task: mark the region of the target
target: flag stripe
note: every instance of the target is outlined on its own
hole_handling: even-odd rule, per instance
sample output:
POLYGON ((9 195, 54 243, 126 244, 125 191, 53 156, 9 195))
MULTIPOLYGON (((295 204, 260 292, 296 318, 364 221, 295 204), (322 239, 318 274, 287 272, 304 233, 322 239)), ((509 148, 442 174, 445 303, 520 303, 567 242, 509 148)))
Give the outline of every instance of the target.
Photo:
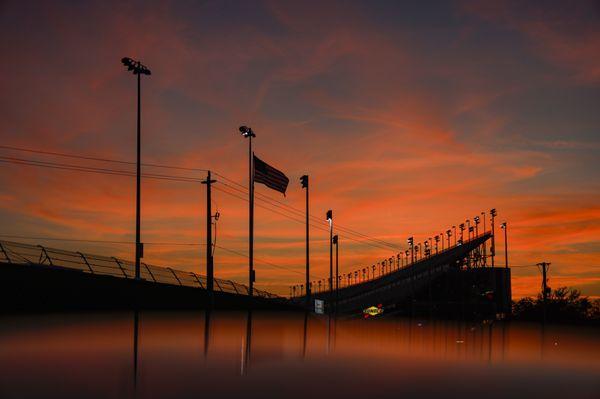
POLYGON ((258 157, 254 156, 254 180, 255 182, 264 184, 268 187, 285 194, 289 181, 289 180, 285 174, 262 161, 258 157))

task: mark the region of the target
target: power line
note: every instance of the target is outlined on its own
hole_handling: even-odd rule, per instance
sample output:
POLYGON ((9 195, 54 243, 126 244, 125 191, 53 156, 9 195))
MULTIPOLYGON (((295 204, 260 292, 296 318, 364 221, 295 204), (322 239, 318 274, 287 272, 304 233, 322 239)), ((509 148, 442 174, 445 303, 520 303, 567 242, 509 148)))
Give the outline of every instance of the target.
MULTIPOLYGON (((301 224, 305 224, 305 221, 301 219, 297 219, 292 216, 275 210, 259 204, 255 204, 256 206, 267 210, 274 213, 278 214, 287 218, 301 224)), ((369 245, 378 249, 388 250, 389 252, 390 249, 377 244, 343 235, 339 236, 362 244, 369 245)), ((236 194, 215 186, 214 189, 225 193, 229 195, 244 201, 248 202, 248 199, 240 196, 236 194)), ((327 228, 313 224, 309 224, 314 228, 324 231, 328 232, 329 230, 327 228)), ((271 204, 270 205, 280 209, 282 208, 275 205, 271 204)))
MULTIPOLYGON (((403 250, 395 244, 373 237, 367 235, 348 228, 341 225, 336 224, 336 229, 351 234, 363 237, 372 241, 374 241, 391 248, 395 250, 403 250)), ((304 211, 286 204, 283 202, 268 196, 259 193, 255 193, 255 196, 263 197, 265 199, 277 203, 293 212, 298 214, 300 216, 304 217, 304 211)), ((236 182, 214 171, 214 174, 242 188, 243 190, 235 189, 238 191, 245 193, 247 193, 248 188, 244 185, 236 182)), ((324 223, 324 221, 312 215, 308 217, 313 220, 320 223, 324 223)), ((222 183, 226 185, 228 184, 222 183)))
MULTIPOLYGON (((113 169, 90 167, 76 165, 42 161, 29 160, 21 158, 7 157, 0 157, 0 162, 54 169, 84 172, 110 175, 114 175, 131 177, 135 177, 135 173, 126 171, 113 169)), ((200 178, 191 178, 179 176, 143 173, 142 177, 152 179, 185 182, 201 182, 200 178)), ((263 205, 255 204, 259 207, 287 218, 296 222, 304 224, 305 222, 290 215, 267 207, 263 205)), ((389 250, 389 248, 370 242, 353 238, 348 236, 343 237, 356 242, 372 246, 379 249, 389 250)), ((249 199, 219 188, 215 186, 214 188, 236 198, 247 202, 249 199)), ((324 227, 312 224, 310 225, 323 231, 329 231, 324 227)), ((274 204, 268 204, 274 207, 285 210, 281 207, 274 204)))
MULTIPOLYGON (((80 159, 131 165, 135 165, 134 162, 105 158, 78 155, 52 151, 34 149, 4 145, 0 145, 0 148, 9 150, 64 157, 75 159, 80 159)), ((402 249, 396 245, 385 241, 336 224, 336 229, 345 232, 346 234, 363 237, 364 239, 375 242, 384 247, 393 249, 397 251, 402 249)), ((55 164, 54 169, 73 170, 83 171, 78 168, 81 168, 93 173, 99 173, 99 170, 103 170, 110 174, 126 175, 129 176, 129 171, 110 170, 105 168, 95 168, 78 165, 61 165, 61 168, 55 164)), ((304 216, 303 211, 291 206, 271 197, 255 192, 255 196, 262 198, 263 201, 271 202, 271 205, 285 208, 291 213, 295 213, 299 216, 304 216)), ((151 174, 142 174, 143 177, 162 180, 183 181, 191 181, 195 182, 199 179, 180 176, 161 175, 151 174)), ((207 172, 207 169, 182 167, 160 164, 150 164, 144 163, 141 165, 170 169, 207 172)), ((247 187, 217 172, 212 172, 216 175, 242 188, 242 190, 236 188, 236 191, 247 193, 247 187)), ((39 164, 54 164, 49 162, 18 159, 13 159, 14 161, 38 163, 39 164)), ((323 221, 313 216, 309 217, 314 221, 323 223, 323 221)), ((363 240, 361 241, 353 240, 362 243, 367 243, 363 240)), ((232 188, 233 187, 225 183, 221 183, 232 188)))
MULTIPOLYGON (((108 162, 124 164, 131 165, 136 165, 136 163, 128 161, 113 159, 96 157, 84 156, 63 153, 50 151, 38 150, 31 149, 4 145, 0 145, 0 148, 5 149, 17 151, 57 156, 76 159, 93 160, 93 161, 108 162)), ((191 171, 199 171, 206 172, 208 169, 194 168, 182 167, 160 164, 142 163, 143 166, 156 167, 160 168, 175 169, 191 171)))

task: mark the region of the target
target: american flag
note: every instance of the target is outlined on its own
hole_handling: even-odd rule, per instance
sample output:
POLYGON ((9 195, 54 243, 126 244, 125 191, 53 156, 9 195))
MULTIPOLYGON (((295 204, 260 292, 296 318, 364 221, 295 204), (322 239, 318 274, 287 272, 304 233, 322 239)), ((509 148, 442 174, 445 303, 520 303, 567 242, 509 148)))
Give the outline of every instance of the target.
POLYGON ((285 194, 289 181, 288 177, 285 174, 264 162, 254 155, 253 157, 254 171, 254 182, 263 184, 272 189, 285 194))

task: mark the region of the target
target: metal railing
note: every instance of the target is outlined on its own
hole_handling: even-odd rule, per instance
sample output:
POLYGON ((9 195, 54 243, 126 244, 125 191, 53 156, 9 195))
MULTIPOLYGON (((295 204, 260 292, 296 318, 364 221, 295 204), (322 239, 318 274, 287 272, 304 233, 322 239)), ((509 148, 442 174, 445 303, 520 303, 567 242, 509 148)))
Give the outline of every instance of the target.
MULTIPOLYGON (((120 278, 135 279, 135 263, 114 257, 109 257, 69 251, 41 246, 0 240, 0 263, 20 265, 44 265, 50 267, 77 270, 86 273, 100 275, 106 275, 120 278)), ((157 283, 205 289, 207 280, 205 276, 190 272, 152 265, 141 262, 140 273, 142 279, 157 283)), ((226 293, 248 295, 248 289, 246 285, 236 283, 230 280, 214 279, 214 290, 226 293)), ((263 298, 280 298, 279 296, 254 288, 254 295, 263 298)))

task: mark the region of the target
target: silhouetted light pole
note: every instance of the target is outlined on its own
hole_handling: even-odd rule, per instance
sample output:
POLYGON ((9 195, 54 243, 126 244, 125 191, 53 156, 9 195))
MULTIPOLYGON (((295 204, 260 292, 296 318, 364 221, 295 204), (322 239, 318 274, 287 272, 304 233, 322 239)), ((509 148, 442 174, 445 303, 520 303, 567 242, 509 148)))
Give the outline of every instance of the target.
POLYGON ((449 228, 446 232, 447 238, 447 249, 450 249, 451 245, 451 239, 452 233, 450 229, 449 228))
POLYGON ((339 246, 338 242, 339 240, 338 235, 334 235, 332 239, 333 245, 334 243, 336 248, 335 251, 335 274, 336 278, 335 289, 336 302, 335 307, 337 312, 337 305, 339 298, 339 288, 338 284, 339 278, 339 246))
POLYGON ((411 255, 411 264, 414 263, 414 239, 412 236, 408 238, 407 241, 408 242, 411 255))
POLYGON ((255 280, 255 275, 253 265, 254 223, 254 183, 252 143, 252 138, 256 136, 251 128, 246 126, 240 126, 239 131, 241 132, 242 136, 249 139, 249 285, 248 292, 249 296, 253 296, 253 284, 255 280))
POLYGON ((491 219, 492 239, 490 254, 491 254, 491 267, 493 268, 495 265, 495 250, 496 252, 495 245, 495 225, 494 221, 497 214, 496 210, 495 208, 490 210, 491 219))
POLYGON ((330 300, 333 289, 333 227, 332 210, 328 210, 326 214, 326 219, 329 223, 330 240, 329 241, 330 253, 329 272, 329 282, 330 300))
POLYGON ((306 189, 306 233, 305 231, 306 237, 306 281, 307 285, 306 298, 306 307, 310 306, 310 302, 311 290, 308 284, 310 276, 309 267, 309 175, 303 175, 300 179, 302 187, 306 189))
POLYGON ((455 247, 457 244, 457 235, 456 226, 454 225, 453 224, 452 229, 453 229, 454 241, 455 247))
MULTIPOLYGON (((483 248, 483 266, 485 267, 487 264, 487 240, 484 240, 483 244, 482 242, 483 248)), ((483 232, 485 235, 486 231, 486 213, 483 211, 481 214, 483 222, 483 232)))
MULTIPOLYGON (((437 256, 438 253, 438 246, 440 239, 439 235, 436 235, 435 238, 435 252, 437 256)), ((443 246, 443 241, 442 244, 443 246)))
POLYGON ((503 222, 501 225, 501 227, 504 231, 504 240, 505 258, 505 268, 508 268, 508 256, 507 237, 507 222, 503 222))
POLYGON ((124 66, 135 75, 137 75, 137 151, 136 174, 136 237, 135 260, 135 278, 139 280, 140 278, 140 260, 143 256, 143 245, 140 241, 140 212, 141 190, 141 75, 151 75, 151 71, 140 62, 124 56, 121 61, 124 66))

